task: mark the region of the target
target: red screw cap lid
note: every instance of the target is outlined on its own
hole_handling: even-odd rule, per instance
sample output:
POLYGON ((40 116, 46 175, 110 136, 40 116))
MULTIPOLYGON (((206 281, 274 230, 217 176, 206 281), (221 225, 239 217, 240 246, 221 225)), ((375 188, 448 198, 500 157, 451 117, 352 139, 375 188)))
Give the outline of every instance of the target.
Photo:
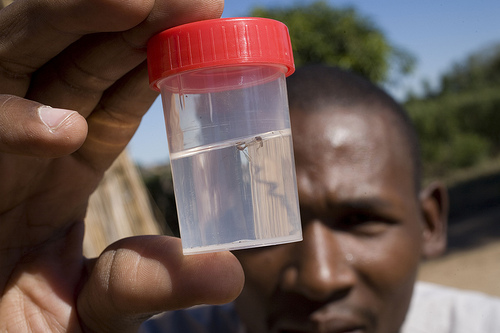
POLYGON ((189 71, 204 68, 247 64, 266 65, 281 65, 286 76, 291 75, 295 70, 293 56, 288 28, 281 22, 263 18, 228 18, 201 21, 178 26, 161 32, 150 39, 147 49, 149 78, 152 89, 158 90, 157 83, 159 79, 185 71, 189 71))

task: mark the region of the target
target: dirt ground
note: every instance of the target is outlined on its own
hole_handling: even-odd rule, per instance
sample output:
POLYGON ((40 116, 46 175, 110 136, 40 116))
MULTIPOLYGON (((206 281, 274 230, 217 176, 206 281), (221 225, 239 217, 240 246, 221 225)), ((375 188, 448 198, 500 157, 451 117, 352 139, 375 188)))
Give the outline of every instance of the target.
POLYGON ((444 256, 424 263, 421 268, 419 279, 455 287, 480 291, 500 297, 500 174, 487 176, 450 188, 450 217, 448 235, 448 251, 444 256))
POLYGON ((500 242, 496 242, 468 250, 455 252, 438 259, 424 263, 421 268, 419 276, 420 280, 446 285, 454 287, 479 291, 500 297, 500 242))

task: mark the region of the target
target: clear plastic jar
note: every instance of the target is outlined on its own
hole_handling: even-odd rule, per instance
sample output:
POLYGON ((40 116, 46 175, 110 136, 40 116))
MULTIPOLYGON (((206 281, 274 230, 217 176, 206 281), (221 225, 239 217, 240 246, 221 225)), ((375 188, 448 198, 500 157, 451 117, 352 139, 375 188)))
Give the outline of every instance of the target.
POLYGON ((174 186, 184 254, 239 249, 298 241, 302 239, 285 77, 294 71, 293 59, 288 30, 281 22, 259 18, 232 18, 202 21, 179 26, 165 31, 152 38, 148 45, 148 63, 151 87, 161 92, 165 118, 174 186))

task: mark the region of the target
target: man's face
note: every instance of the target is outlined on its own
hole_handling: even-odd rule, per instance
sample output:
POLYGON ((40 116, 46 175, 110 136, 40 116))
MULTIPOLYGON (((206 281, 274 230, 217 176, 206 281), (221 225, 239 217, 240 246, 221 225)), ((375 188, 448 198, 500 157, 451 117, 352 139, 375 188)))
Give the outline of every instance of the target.
POLYGON ((292 112, 292 128, 304 241, 285 245, 235 252, 242 264, 246 275, 245 289, 237 301, 238 311, 250 332, 326 332, 332 333, 357 332, 396 333, 403 321, 410 301, 418 265, 422 252, 422 236, 424 224, 414 185, 413 170, 406 145, 391 126, 391 116, 385 113, 363 114, 353 108, 332 112, 326 109, 315 113, 292 112))

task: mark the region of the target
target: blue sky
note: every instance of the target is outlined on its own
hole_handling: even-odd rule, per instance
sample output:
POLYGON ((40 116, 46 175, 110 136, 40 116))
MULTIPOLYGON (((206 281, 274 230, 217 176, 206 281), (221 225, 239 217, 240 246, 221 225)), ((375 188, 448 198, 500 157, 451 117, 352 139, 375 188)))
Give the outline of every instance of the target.
MULTIPOLYGON (((397 87, 390 87, 389 91, 399 99, 410 89, 418 91, 423 80, 427 80, 435 86, 440 75, 449 69, 453 63, 462 60, 469 54, 493 43, 500 43, 500 0, 448 0, 444 1, 434 0, 401 0, 397 1, 381 0, 328 0, 332 6, 339 7, 353 6, 360 15, 369 19, 384 32, 391 43, 412 53, 417 59, 416 69, 413 74, 400 83, 397 87)), ((168 150, 161 104, 159 98, 153 105, 143 120, 139 129, 129 145, 129 152, 136 163, 147 166, 168 162, 168 150)), ((259 6, 263 7, 276 6, 288 6, 310 3, 314 0, 226 0, 223 17, 247 16, 252 8, 259 6)))

